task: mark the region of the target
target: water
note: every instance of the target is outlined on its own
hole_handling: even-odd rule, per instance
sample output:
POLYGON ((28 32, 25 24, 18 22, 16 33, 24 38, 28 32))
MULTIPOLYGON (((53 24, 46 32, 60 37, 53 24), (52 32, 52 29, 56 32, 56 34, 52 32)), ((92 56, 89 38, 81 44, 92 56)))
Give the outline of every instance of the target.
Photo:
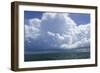
POLYGON ((88 51, 82 51, 84 52, 80 51, 57 51, 51 52, 53 51, 49 52, 45 52, 47 51, 43 52, 35 52, 31 53, 33 52, 29 53, 25 53, 24 56, 24 61, 42 61, 55 60, 62 60, 75 59, 85 59, 90 58, 90 52, 88 51))

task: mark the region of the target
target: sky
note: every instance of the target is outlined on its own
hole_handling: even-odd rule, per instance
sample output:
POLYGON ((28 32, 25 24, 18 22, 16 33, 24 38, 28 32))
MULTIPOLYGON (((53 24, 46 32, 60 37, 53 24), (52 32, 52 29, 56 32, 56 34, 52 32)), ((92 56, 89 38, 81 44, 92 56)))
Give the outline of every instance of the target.
POLYGON ((59 50, 57 49, 61 50, 70 49, 83 48, 81 49, 85 48, 89 48, 90 46, 90 14, 82 13, 68 13, 60 12, 62 13, 58 12, 47 12, 31 11, 24 11, 24 42, 25 46, 24 46, 26 51, 33 51, 50 50, 59 50))
MULTIPOLYGON (((83 24, 89 23, 90 21, 90 14, 86 14, 78 13, 69 13, 69 15, 78 25, 83 24)), ((26 11, 24 12, 25 16, 24 14, 24 19, 28 19, 37 18, 41 19, 42 15, 44 12, 34 11, 26 11)))

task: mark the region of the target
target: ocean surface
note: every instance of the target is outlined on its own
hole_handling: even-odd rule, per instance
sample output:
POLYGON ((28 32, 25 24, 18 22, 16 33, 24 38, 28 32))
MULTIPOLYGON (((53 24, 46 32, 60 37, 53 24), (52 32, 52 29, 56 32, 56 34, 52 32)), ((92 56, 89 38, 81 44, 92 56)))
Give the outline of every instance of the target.
POLYGON ((54 50, 48 51, 39 51, 29 52, 25 52, 24 55, 24 61, 42 61, 55 60, 63 60, 76 59, 86 59, 90 58, 90 51, 86 49, 81 50, 83 49, 78 49, 76 50, 66 50, 58 51, 60 50, 56 51, 52 51, 54 50))

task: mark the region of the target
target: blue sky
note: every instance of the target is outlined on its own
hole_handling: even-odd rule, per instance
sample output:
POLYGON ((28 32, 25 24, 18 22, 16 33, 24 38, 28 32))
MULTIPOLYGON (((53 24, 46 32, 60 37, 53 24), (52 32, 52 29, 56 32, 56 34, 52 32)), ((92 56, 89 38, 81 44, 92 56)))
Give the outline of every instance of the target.
POLYGON ((55 50, 61 49, 60 50, 64 49, 81 48, 87 48, 85 47, 89 48, 90 46, 90 14, 80 13, 64 13, 52 12, 54 13, 50 12, 46 12, 30 11, 24 11, 24 15, 25 29, 24 36, 25 34, 24 42, 25 46, 24 46, 26 51, 30 51, 35 50, 33 51, 47 50, 54 49, 52 50, 56 49, 55 50))
MULTIPOLYGON (((90 14, 82 13, 69 13, 69 15, 78 25, 83 24, 91 23, 90 22, 90 14)), ((42 16, 44 12, 36 11, 24 11, 24 19, 28 19, 37 18, 41 19, 42 16)))
POLYGON ((78 24, 85 24, 90 23, 90 14, 86 14, 78 13, 71 13, 69 16, 78 24))
POLYGON ((24 18, 26 19, 37 18, 41 19, 41 17, 44 12, 34 11, 24 11, 24 18))

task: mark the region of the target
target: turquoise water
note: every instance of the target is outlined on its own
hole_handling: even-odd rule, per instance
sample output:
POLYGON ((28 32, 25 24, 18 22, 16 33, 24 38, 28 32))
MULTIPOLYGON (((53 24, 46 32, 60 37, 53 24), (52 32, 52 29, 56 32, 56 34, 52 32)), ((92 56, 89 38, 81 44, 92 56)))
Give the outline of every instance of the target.
POLYGON ((24 55, 24 61, 42 61, 55 60, 62 60, 75 59, 85 59, 90 58, 90 52, 89 51, 87 52, 79 52, 67 51, 64 51, 60 52, 40 52, 26 53, 24 55))

